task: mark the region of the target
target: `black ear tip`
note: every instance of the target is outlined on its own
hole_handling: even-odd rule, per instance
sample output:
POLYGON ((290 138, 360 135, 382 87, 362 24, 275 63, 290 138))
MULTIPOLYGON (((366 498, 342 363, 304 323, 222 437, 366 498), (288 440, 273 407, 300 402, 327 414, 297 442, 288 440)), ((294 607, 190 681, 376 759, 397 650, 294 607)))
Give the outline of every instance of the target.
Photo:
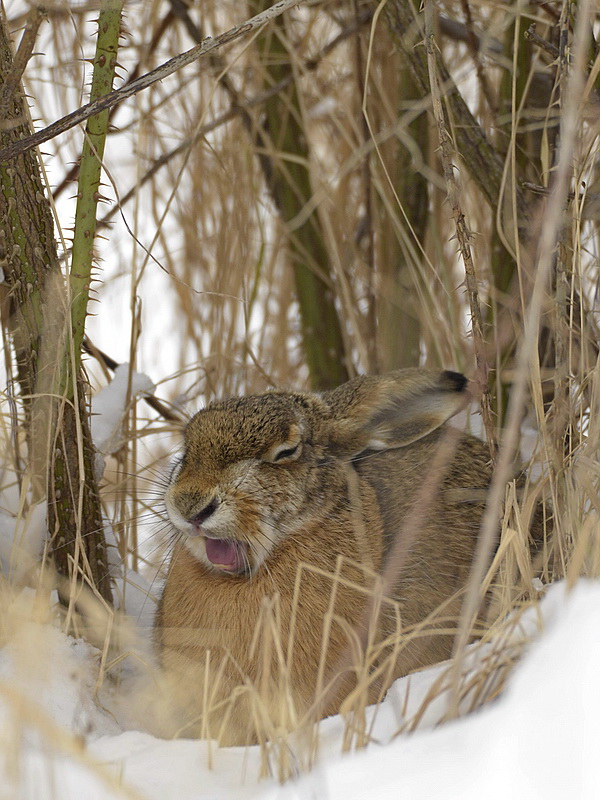
POLYGON ((461 392, 464 390, 468 382, 468 380, 463 374, 452 371, 445 371, 442 373, 443 379, 442 381, 444 388, 450 391, 461 392))

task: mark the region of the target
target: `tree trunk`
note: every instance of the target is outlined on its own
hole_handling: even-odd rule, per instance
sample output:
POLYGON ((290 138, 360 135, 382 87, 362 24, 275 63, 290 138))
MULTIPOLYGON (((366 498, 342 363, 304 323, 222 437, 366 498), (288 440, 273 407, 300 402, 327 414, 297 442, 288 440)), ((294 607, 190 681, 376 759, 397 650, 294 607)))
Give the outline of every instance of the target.
MULTIPOLYGON (((50 548, 59 573, 68 578, 75 573, 79 579, 83 576, 110 603, 111 595, 99 493, 93 470, 95 454, 89 431, 83 374, 78 369, 75 378, 76 394, 70 398, 57 396, 57 389, 62 383, 61 375, 70 365, 70 347, 65 346, 70 326, 66 282, 59 268, 51 207, 46 195, 36 151, 30 151, 0 165, 0 256, 8 293, 6 325, 11 332, 26 423, 34 503, 47 498, 50 548), (60 363, 62 353, 69 353, 68 364, 60 363)), ((3 87, 14 83, 15 87, 3 104, 0 126, 0 144, 4 147, 32 133, 20 81, 16 80, 9 33, 3 11, 0 15, 0 80, 3 87)))
MULTIPOLYGON (((313 210, 304 220, 292 229, 288 228, 290 253, 295 279, 296 294, 300 310, 303 342, 312 385, 316 391, 335 387, 349 378, 341 325, 334 300, 335 292, 332 282, 332 269, 317 212, 313 210)), ((289 87, 265 102, 265 121, 258 137, 259 154, 263 156, 262 164, 274 202, 286 227, 299 214, 311 200, 313 193, 308 165, 310 158, 308 141, 303 125, 302 114, 296 82, 292 81, 289 87)), ((266 89, 286 78, 293 72, 292 56, 287 49, 283 18, 277 18, 261 38, 259 44, 265 72, 266 89)), ((251 5, 254 13, 258 13, 272 3, 256 0, 251 5)))

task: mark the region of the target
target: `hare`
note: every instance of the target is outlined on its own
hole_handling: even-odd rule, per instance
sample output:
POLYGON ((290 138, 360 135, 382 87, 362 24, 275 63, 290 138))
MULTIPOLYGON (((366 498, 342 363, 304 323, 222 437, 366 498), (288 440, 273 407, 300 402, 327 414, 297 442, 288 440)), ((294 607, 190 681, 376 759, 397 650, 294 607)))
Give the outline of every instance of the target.
POLYGON ((468 402, 468 379, 455 372, 405 369, 379 377, 358 377, 333 390, 315 394, 275 391, 212 403, 194 416, 186 427, 183 455, 171 473, 165 499, 168 516, 178 535, 156 619, 156 639, 161 657, 189 726, 181 731, 213 736, 228 745, 254 741, 261 710, 255 696, 272 693, 275 725, 284 723, 276 689, 282 687, 289 706, 287 713, 298 719, 315 707, 321 717, 336 712, 356 683, 356 671, 372 669, 393 650, 393 666, 375 685, 375 694, 384 690, 393 678, 448 657, 452 643, 448 621, 459 613, 459 596, 469 573, 491 471, 487 446, 477 438, 456 432, 456 441, 444 460, 437 457, 447 436, 443 424, 468 402), (405 558, 377 612, 375 598, 397 537, 407 537, 405 558), (429 493, 423 491, 437 458, 439 474, 429 493), (369 649, 362 626, 370 613, 369 649), (412 534, 406 527, 410 519, 417 522, 412 534), (398 627, 408 635, 394 639, 398 627))

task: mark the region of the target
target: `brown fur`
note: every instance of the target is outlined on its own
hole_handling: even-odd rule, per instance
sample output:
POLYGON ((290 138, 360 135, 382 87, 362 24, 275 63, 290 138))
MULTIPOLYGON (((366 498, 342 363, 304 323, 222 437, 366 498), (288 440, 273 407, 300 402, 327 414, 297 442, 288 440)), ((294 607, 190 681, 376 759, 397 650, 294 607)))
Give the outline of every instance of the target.
MULTIPOLYGON (((174 551, 157 618, 157 641, 188 733, 209 734, 228 744, 255 741, 260 713, 272 715, 263 731, 305 713, 335 672, 361 660, 356 631, 369 608, 376 575, 383 572, 397 536, 412 536, 407 557, 393 583, 393 602, 384 603, 372 641, 380 641, 396 632, 398 610, 406 631, 430 619, 429 634, 415 637, 399 649, 391 678, 449 656, 452 637, 430 630, 458 612, 457 594, 464 586, 470 568, 484 501, 481 490, 487 488, 491 475, 487 448, 480 440, 464 435, 442 468, 436 492, 418 512, 416 529, 407 530, 445 433, 443 423, 465 404, 465 379, 455 373, 403 370, 379 378, 362 377, 322 395, 278 392, 214 403, 191 419, 186 431, 184 454, 171 479, 166 499, 171 519, 183 534, 174 551), (214 537, 243 541, 250 572, 229 573, 206 560, 202 534, 206 531, 214 537), (262 710, 252 701, 254 685, 267 705, 262 710), (302 570, 299 595, 294 593, 299 564, 311 565, 302 570), (335 600, 331 601, 335 569, 344 580, 336 582, 335 600), (277 631, 269 632, 269 606, 277 631), (293 649, 288 643, 293 628, 293 649)), ((355 682, 351 670, 321 695, 320 715, 334 713, 355 682)))

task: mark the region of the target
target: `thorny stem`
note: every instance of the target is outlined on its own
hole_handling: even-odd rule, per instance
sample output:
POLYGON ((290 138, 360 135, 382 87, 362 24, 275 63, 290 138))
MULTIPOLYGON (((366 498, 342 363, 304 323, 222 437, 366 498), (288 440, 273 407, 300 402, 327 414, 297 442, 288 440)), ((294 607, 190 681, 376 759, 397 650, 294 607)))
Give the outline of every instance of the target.
MULTIPOLYGON (((27 428, 29 472, 32 478, 32 500, 38 502, 47 496, 47 518, 51 550, 58 573, 77 583, 82 576, 109 603, 111 596, 99 494, 93 474, 94 453, 85 411, 84 388, 81 371, 74 373, 71 399, 56 397, 57 369, 65 375, 72 354, 62 346, 68 311, 64 302, 65 285, 58 262, 51 209, 46 195, 47 189, 41 178, 37 152, 25 152, 8 164, 0 164, 0 255, 10 293, 9 319, 27 428)), ((20 81, 14 82, 22 67, 14 67, 4 16, 0 11, 0 81, 8 75, 10 90, 2 92, 7 105, 5 119, 19 124, 0 128, 1 144, 16 143, 31 131, 20 81)), ((28 53, 30 42, 22 52, 28 53)))
MULTIPOLYGON (((5 77, 4 82, 0 90, 0 119, 4 124, 6 113, 14 93, 19 90, 21 79, 28 62, 32 55, 39 27, 45 16, 44 10, 34 6, 28 14, 26 26, 17 51, 14 57, 12 67, 9 74, 5 77)), ((12 119, 11 123, 15 125, 16 121, 12 119)))
MULTIPOLYGON (((55 390, 56 396, 64 398, 58 412, 48 487, 48 520, 54 558, 62 575, 70 575, 74 587, 79 577, 76 571, 81 567, 89 575, 103 598, 110 603, 111 593, 105 542, 101 533, 84 547, 82 535, 89 529, 102 531, 102 517, 99 495, 94 477, 94 453, 85 406, 81 367, 82 348, 90 289, 96 221, 102 163, 108 126, 108 109, 89 119, 86 129, 80 164, 71 267, 69 275, 70 302, 68 324, 70 330, 59 357, 58 385, 55 390)), ((103 0, 100 9, 91 90, 92 101, 111 90, 115 73, 123 0, 103 0)))
MULTIPOLYGON (((75 227, 69 279, 71 287, 71 321, 74 353, 73 374, 77 374, 81 361, 81 353, 92 274, 92 264, 94 253, 94 240, 96 233, 96 211, 100 198, 100 178, 108 128, 108 108, 96 116, 90 118, 86 126, 77 185, 77 205, 75 211, 75 227)), ((90 96, 92 102, 111 91, 115 73, 123 4, 122 0, 104 0, 98 23, 98 35, 90 96)), ((71 396, 72 383, 68 387, 67 396, 71 396)))
POLYGON ((481 394, 480 401, 482 416, 492 460, 496 458, 497 442, 488 379, 489 368, 486 357, 482 315, 479 301, 478 284, 471 248, 471 236, 460 201, 460 193, 452 157, 454 146, 445 121, 438 75, 433 23, 433 9, 431 0, 426 0, 424 7, 425 13, 425 44, 429 69, 433 114, 436 121, 440 143, 440 153, 451 211, 455 224, 458 243, 465 270, 466 282, 471 314, 472 331, 477 369, 476 381, 481 394))
MULTIPOLYGON (((73 375, 77 374, 81 361, 81 353, 90 288, 95 235, 97 222, 96 215, 97 206, 100 199, 100 183, 102 162, 108 129, 109 113, 108 108, 88 120, 80 163, 71 268, 69 277, 72 301, 71 308, 71 320, 74 352, 73 375)), ((90 98, 92 102, 111 91, 116 69, 116 61, 123 0, 104 0, 101 8, 90 98)), ((67 391, 67 396, 71 396, 72 382, 67 391)))
MULTIPOLYGON (((169 11, 158 24, 148 45, 144 50, 143 55, 131 71, 128 77, 127 84, 131 83, 138 78, 141 70, 143 59, 154 53, 162 38, 175 18, 173 12, 169 11)), ((55 202, 69 184, 78 178, 79 169, 80 163, 76 162, 71 167, 53 191, 53 198, 55 202)), ((112 108, 109 117, 109 135, 112 131, 114 122, 114 115, 118 112, 120 107, 118 106, 112 108)))

